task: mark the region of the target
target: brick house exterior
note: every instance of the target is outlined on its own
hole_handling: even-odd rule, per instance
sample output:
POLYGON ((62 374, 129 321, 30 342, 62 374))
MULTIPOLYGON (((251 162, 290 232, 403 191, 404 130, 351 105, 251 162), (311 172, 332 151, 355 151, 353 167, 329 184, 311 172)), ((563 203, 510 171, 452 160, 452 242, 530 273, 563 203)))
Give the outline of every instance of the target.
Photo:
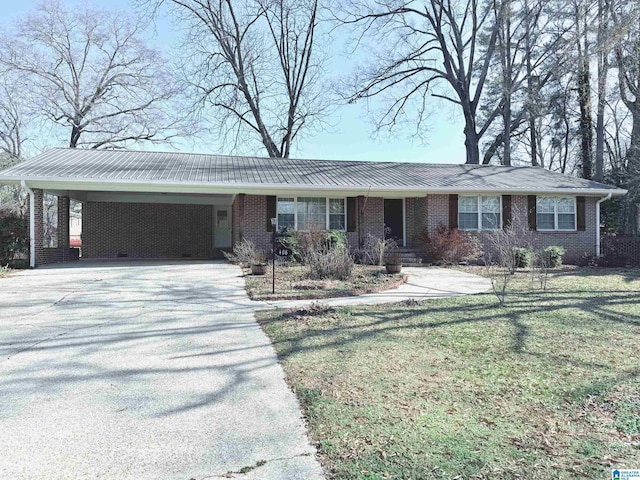
MULTIPOLYGON (((450 228, 449 208, 450 204, 449 195, 426 195, 422 197, 405 198, 405 219, 406 225, 405 246, 419 250, 424 248, 421 233, 433 234, 440 224, 450 228)), ((267 196, 251 195, 239 195, 233 203, 233 235, 234 243, 246 238, 250 240, 259 248, 267 252, 270 247, 272 233, 268 230, 267 203, 267 196)), ((585 229, 563 232, 542 232, 531 230, 531 236, 535 248, 542 248, 555 245, 563 246, 566 250, 565 259, 569 262, 576 262, 584 255, 593 255, 597 230, 595 215, 597 197, 586 197, 585 202, 585 229)), ((354 231, 347 231, 346 236, 351 247, 356 248, 361 245, 368 234, 379 238, 384 236, 384 216, 383 197, 369 197, 362 215, 357 216, 354 231)), ((527 196, 512 196, 512 211, 527 215, 527 196)), ((486 232, 473 232, 486 249, 487 247, 486 232)), ((362 208, 365 197, 358 197, 358 207, 362 208)), ((526 219, 522 218, 520 222, 514 222, 514 225, 526 225, 526 219)))
POLYGON ((33 265, 72 260, 78 256, 69 243, 69 199, 82 202, 82 257, 100 259, 120 258, 211 259, 245 237, 269 254, 273 231, 271 218, 303 224, 307 215, 314 214, 329 226, 332 212, 344 230, 350 246, 359 248, 368 236, 383 238, 394 225, 393 235, 403 247, 421 250, 423 233, 433 234, 440 225, 450 228, 463 228, 460 222, 474 220, 475 211, 460 211, 460 205, 473 205, 477 197, 477 222, 467 229, 485 244, 488 232, 482 225, 491 220, 528 230, 536 247, 559 245, 566 248, 566 261, 577 261, 581 256, 598 254, 599 244, 599 203, 624 191, 613 187, 532 168, 357 162, 340 162, 165 154, 153 152, 118 152, 56 149, 1 173, 0 182, 22 183, 30 193, 33 265), (43 247, 43 194, 58 195, 57 247, 43 247), (536 204, 539 197, 552 198, 555 210, 542 219, 547 222, 555 220, 555 229, 543 231, 537 224, 536 204), (570 207, 569 219, 575 222, 575 228, 561 226, 560 200, 570 207), (492 200, 494 210, 485 213, 484 199, 492 200))

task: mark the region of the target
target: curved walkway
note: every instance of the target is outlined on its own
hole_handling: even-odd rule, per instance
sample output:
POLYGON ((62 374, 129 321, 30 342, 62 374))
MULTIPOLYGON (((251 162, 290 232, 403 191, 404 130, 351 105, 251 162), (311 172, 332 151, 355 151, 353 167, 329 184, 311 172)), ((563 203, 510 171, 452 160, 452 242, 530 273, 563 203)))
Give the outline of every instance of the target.
POLYGON ((402 271, 408 275, 408 281, 397 288, 377 293, 366 294, 357 296, 307 300, 289 300, 269 301, 263 302, 272 308, 293 308, 305 306, 315 302, 331 306, 372 305, 394 303, 412 299, 417 301, 434 298, 441 298, 486 292, 491 289, 490 279, 458 270, 435 267, 406 267, 402 271))

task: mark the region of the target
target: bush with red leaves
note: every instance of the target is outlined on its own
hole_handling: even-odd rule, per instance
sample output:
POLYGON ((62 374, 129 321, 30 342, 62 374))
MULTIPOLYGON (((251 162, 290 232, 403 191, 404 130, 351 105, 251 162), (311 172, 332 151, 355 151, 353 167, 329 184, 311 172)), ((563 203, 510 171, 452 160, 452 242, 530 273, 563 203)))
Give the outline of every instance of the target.
POLYGON ((421 234, 421 241, 424 243, 429 262, 440 264, 457 264, 466 261, 471 261, 476 259, 481 256, 482 252, 478 240, 467 233, 458 229, 448 229, 444 224, 439 224, 434 233, 430 234, 426 231, 421 234))

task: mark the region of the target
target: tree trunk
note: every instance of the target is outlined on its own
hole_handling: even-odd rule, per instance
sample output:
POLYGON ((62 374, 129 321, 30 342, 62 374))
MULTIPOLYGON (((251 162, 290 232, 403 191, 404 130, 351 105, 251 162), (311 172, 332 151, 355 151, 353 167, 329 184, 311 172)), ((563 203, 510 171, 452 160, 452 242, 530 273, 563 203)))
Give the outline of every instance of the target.
POLYGON ((578 70, 578 100, 580 113, 579 130, 581 143, 582 177, 588 179, 592 179, 592 148, 593 140, 592 129, 590 79, 588 47, 589 48, 587 25, 587 14, 585 6, 585 12, 577 12, 577 20, 578 28, 583 21, 584 29, 579 36, 584 38, 584 45, 581 45, 581 39, 578 40, 578 55, 579 59, 578 70))
POLYGON ((532 49, 531 28, 531 13, 528 1, 525 0, 526 29, 525 34, 525 52, 527 76, 527 86, 528 106, 527 110, 528 114, 529 133, 531 148, 531 166, 538 166, 538 151, 537 153, 538 142, 536 126, 536 109, 538 97, 535 84, 540 82, 534 80, 533 68, 531 58, 532 49))
POLYGON ((81 130, 76 126, 78 125, 73 125, 72 128, 70 137, 69 148, 77 148, 77 145, 80 139, 81 134, 81 130))
POLYGON ((480 154, 478 137, 473 124, 465 126, 465 137, 466 159, 466 164, 480 164, 480 154))
POLYGON ((595 168, 595 180, 601 182, 604 180, 604 169, 605 113, 607 86, 608 64, 608 51, 606 47, 606 34, 608 19, 607 10, 605 7, 605 0, 598 0, 598 93, 598 97, 596 121, 596 145, 595 168))

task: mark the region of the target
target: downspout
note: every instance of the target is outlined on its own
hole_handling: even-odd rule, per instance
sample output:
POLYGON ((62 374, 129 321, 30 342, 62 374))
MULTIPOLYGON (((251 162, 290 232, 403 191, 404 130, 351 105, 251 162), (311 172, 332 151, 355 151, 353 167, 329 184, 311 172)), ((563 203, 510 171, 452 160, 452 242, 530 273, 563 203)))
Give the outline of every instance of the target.
POLYGON ((24 180, 21 180, 21 184, 22 188, 28 192, 29 196, 29 206, 30 242, 30 268, 35 268, 35 201, 34 192, 29 188, 24 180))
POLYGON ((612 198, 612 194, 610 192, 607 196, 602 198, 596 202, 596 220, 597 224, 596 233, 596 256, 598 259, 601 255, 601 239, 600 216, 600 204, 603 202, 608 200, 612 198))

